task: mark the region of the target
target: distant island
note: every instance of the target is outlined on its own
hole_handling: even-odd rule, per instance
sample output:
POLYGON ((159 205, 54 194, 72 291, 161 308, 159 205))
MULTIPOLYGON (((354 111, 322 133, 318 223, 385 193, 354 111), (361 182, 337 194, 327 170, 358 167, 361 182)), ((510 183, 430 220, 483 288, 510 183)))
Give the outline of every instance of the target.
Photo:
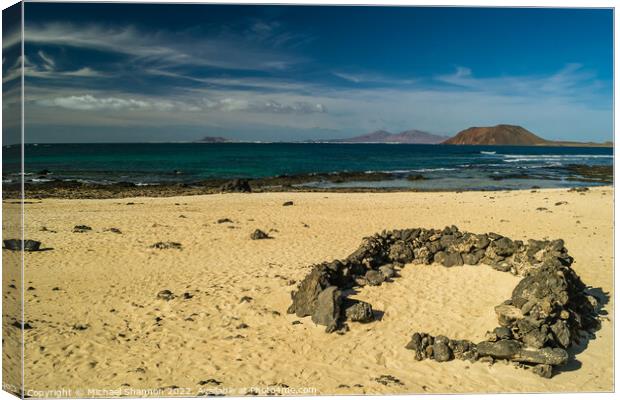
POLYGON ((409 144, 438 144, 449 138, 446 136, 442 136, 418 130, 409 130, 394 134, 384 130, 379 130, 374 132, 349 138, 328 140, 325 142, 336 143, 386 143, 409 144))
MULTIPOLYGON (((547 140, 518 125, 500 124, 495 126, 483 127, 471 127, 461 131, 452 137, 444 136, 414 129, 396 133, 391 133, 385 130, 379 130, 369 133, 348 138, 307 140, 293 143, 378 144, 435 144, 456 145, 519 146, 599 147, 613 147, 613 142, 609 141, 601 143, 592 142, 560 141, 547 140)), ((242 141, 219 136, 206 136, 193 143, 263 143, 260 141, 242 141)))
POLYGON ((490 127, 471 127, 459 132, 453 137, 442 142, 442 144, 457 145, 499 145, 522 146, 563 146, 600 147, 613 147, 613 142, 596 143, 592 142, 552 141, 544 139, 538 136, 524 128, 516 125, 502 124, 490 127))
POLYGON ((221 143, 232 142, 232 141, 226 138, 218 136, 206 136, 201 139, 200 139, 195 142, 202 143, 221 143))

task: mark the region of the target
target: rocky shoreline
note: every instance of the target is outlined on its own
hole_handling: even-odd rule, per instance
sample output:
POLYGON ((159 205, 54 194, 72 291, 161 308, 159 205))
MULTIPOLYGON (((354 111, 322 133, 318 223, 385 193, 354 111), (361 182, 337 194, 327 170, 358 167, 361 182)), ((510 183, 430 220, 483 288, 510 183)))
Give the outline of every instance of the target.
POLYGON ((573 260, 564 246, 563 240, 530 240, 526 243, 493 233, 481 234, 462 232, 454 226, 441 230, 418 228, 384 232, 365 238, 359 248, 346 259, 317 264, 291 294, 292 304, 287 311, 301 317, 311 316, 313 323, 326 326, 326 332, 347 332, 347 321, 366 323, 375 320, 371 304, 347 298, 344 294, 357 287, 368 285, 377 286, 398 277, 398 272, 407 264, 440 264, 446 267, 485 264, 497 270, 523 277, 514 289, 511 298, 495 307, 499 326, 488 332, 485 341, 474 343, 468 340, 455 340, 422 332, 414 332, 405 348, 413 351, 415 360, 431 359, 442 362, 458 359, 471 361, 510 362, 519 367, 530 368, 541 377, 552 378, 555 368, 568 362, 572 346, 589 339, 600 326, 598 314, 602 300, 589 293, 587 287, 571 267, 573 260))
MULTIPOLYGON (((108 198, 149 197, 164 197, 211 194, 226 192, 404 192, 427 191, 455 191, 448 188, 423 189, 403 187, 326 187, 314 187, 307 184, 318 182, 337 184, 351 182, 377 182, 404 179, 410 181, 422 181, 430 178, 418 173, 358 172, 339 172, 333 173, 300 174, 250 179, 212 179, 189 183, 164 183, 153 185, 138 185, 131 182, 120 182, 109 184, 88 183, 58 179, 36 183, 26 182, 24 186, 27 198, 103 199, 108 198), (233 187, 235 182, 245 182, 243 190, 233 187)), ((572 181, 605 184, 613 183, 613 166, 570 165, 562 168, 571 174, 567 179, 572 181)), ((20 183, 3 183, 4 198, 20 198, 20 183)), ((526 174, 513 174, 502 176, 492 175, 488 177, 493 180, 514 179, 527 179, 531 177, 526 174)))

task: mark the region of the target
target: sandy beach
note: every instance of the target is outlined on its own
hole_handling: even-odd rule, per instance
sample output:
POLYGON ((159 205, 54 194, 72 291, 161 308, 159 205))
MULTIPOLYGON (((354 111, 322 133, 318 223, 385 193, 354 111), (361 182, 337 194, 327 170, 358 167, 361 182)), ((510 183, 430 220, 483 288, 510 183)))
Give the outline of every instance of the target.
MULTIPOLYGON (((285 394, 364 394, 613 391, 613 188, 600 186, 582 194, 561 189, 490 192, 396 193, 282 193, 222 194, 160 198, 96 199, 42 199, 26 204, 26 239, 40 240, 48 251, 26 253, 25 319, 33 328, 25 330, 25 390, 35 397, 43 391, 70 388, 73 396, 111 396, 115 390, 146 390, 135 395, 195 395, 211 391, 238 396, 269 390, 285 394), (371 303, 381 318, 369 324, 349 323, 350 332, 326 334, 324 327, 286 313, 292 291, 314 263, 347 257, 366 236, 383 230, 420 227, 437 228, 452 225, 473 233, 494 232, 516 239, 563 239, 575 260, 573 267, 587 285, 609 294, 601 329, 552 380, 504 363, 415 361, 414 354, 404 348, 413 332, 420 331, 479 341, 498 324, 493 307, 509 297, 519 278, 483 265, 446 268, 439 265, 406 265, 398 280, 375 287, 363 287, 354 297, 371 303), (151 249, 155 242, 179 242, 182 249, 151 249), (250 241, 250 233, 261 228, 274 239, 250 241), (167 302, 156 295, 165 288, 177 296, 167 302), (92 230, 74 234, 75 225, 88 225, 92 230), (282 207, 284 201, 294 201, 294 206, 282 207), (217 223, 225 217, 233 222, 217 223)), ((4 299, 17 297, 18 290, 7 286, 16 276, 4 269, 4 299)), ((5 311, 3 325, 13 343, 21 334, 5 311)), ((4 201, 5 213, 17 205, 4 201)), ((3 249, 4 258, 16 255, 3 249)))

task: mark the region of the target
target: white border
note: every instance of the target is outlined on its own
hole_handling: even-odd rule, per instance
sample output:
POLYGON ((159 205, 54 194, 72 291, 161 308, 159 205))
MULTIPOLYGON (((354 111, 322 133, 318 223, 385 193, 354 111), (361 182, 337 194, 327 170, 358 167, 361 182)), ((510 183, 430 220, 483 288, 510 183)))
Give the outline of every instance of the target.
MULTIPOLYGON (((614 0, 603 1, 599 0, 584 1, 572 0, 542 0, 538 1, 528 0, 516 2, 502 2, 495 0, 477 0, 472 5, 472 1, 462 0, 453 0, 449 1, 433 0, 420 1, 412 0, 366 1, 345 0, 293 1, 272 0, 268 1, 254 0, 231 1, 221 0, 195 1, 155 0, 146 1, 124 0, 110 0, 106 1, 88 0, 69 0, 53 1, 46 2, 104 3, 164 3, 195 4, 255 4, 328 5, 357 5, 380 6, 442 6, 446 7, 455 6, 480 7, 546 7, 569 8, 615 8, 619 3, 614 0)), ((519 399, 523 397, 531 397, 563 400, 582 399, 586 397, 599 399, 616 397, 616 393, 603 393, 591 394, 573 393, 567 394, 520 394, 460 395, 390 395, 389 399, 407 399, 418 397, 437 399, 470 399, 474 396, 480 396, 485 398, 510 399, 519 399)), ((618 40, 618 21, 614 12, 614 79, 617 71, 618 55, 616 51, 618 40)), ((618 276, 615 271, 619 263, 615 256, 615 245, 619 242, 620 233, 616 231, 614 226, 614 288, 618 288, 618 276)), ((615 367, 615 360, 620 353, 615 345, 618 334, 615 330, 615 312, 612 319, 614 332, 614 384, 618 379, 618 371, 615 367)), ((618 121, 615 117, 618 111, 617 104, 614 100, 614 140, 618 144, 618 121)), ((24 86, 22 73, 22 162, 23 163, 24 124, 24 110, 23 106, 24 86)), ((10 0, 0 0, 2 10, 18 2, 10 0)), ((0 391, 0 400, 16 398, 4 391, 0 391)), ((359 396, 329 396, 330 399, 353 399, 359 396)), ((614 156, 614 175, 618 176, 620 168, 614 156)), ((614 80, 614 99, 619 95, 619 90, 614 80)), ((380 399, 387 396, 364 396, 370 399, 380 399)), ((24 11, 22 2, 22 36, 23 32, 24 11)), ((617 292, 614 290, 614 307, 617 303, 617 292)), ((614 223, 615 216, 616 197, 614 192, 614 223)), ((27 2, 45 2, 44 0, 27 0, 27 2)), ((23 204, 22 206, 22 224, 24 223, 23 204)), ((24 281, 23 268, 22 269, 22 286, 24 281)), ((0 356, 0 369, 3 362, 0 356)), ((22 305, 24 300, 22 287, 22 305)), ((22 71, 24 66, 22 56, 22 71)), ((0 106, 0 121, 2 111, 0 106)), ((0 217, 3 212, 0 207, 0 217)), ((2 168, 0 162, 0 173, 2 168)))

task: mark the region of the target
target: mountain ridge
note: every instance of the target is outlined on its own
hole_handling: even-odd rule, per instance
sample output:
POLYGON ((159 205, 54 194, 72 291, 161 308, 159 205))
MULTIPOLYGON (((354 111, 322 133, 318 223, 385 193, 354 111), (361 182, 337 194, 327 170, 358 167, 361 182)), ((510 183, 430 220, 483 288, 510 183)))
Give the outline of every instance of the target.
POLYGON ((449 137, 429 133, 427 132, 414 129, 409 130, 397 133, 392 133, 385 130, 378 130, 370 133, 347 138, 326 140, 325 142, 334 143, 387 143, 410 144, 438 144, 447 139, 449 137))

